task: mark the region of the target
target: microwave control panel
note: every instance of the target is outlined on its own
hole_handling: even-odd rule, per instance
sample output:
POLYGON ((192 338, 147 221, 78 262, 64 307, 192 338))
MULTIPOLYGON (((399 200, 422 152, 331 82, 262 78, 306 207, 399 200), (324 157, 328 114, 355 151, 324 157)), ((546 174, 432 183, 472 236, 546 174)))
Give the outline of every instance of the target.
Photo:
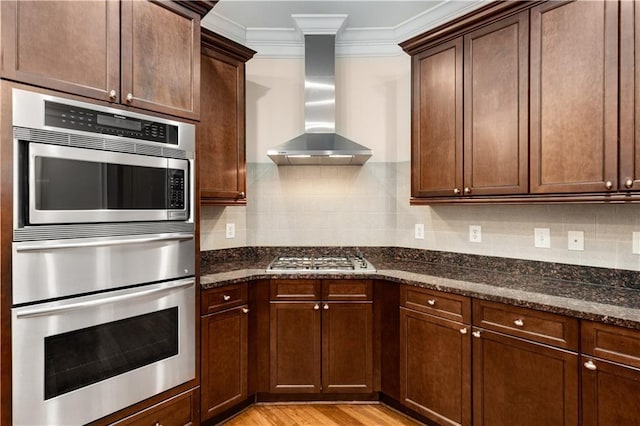
POLYGON ((147 120, 130 117, 119 114, 107 113, 100 111, 68 105, 50 101, 45 101, 45 125, 56 127, 130 138, 155 142, 178 145, 178 126, 147 120))
POLYGON ((185 175, 184 170, 176 169, 168 169, 168 183, 169 195, 168 199, 169 209, 182 210, 185 208, 185 175))

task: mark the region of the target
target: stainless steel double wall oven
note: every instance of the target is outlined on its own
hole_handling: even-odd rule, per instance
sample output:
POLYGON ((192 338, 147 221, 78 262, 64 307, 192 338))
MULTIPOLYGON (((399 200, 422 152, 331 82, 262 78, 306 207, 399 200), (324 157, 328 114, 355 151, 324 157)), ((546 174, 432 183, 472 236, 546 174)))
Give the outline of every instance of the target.
POLYGON ((81 102, 13 89, 14 181, 14 229, 12 253, 12 326, 13 424, 85 424, 195 378, 195 306, 194 175, 195 129, 194 125, 81 102))

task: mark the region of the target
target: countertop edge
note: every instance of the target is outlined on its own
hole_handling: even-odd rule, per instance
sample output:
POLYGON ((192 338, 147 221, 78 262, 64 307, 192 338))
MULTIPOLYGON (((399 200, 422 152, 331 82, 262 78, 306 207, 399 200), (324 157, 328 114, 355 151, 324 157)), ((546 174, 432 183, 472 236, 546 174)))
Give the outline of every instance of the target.
MULTIPOLYGON (((507 288, 416 273, 394 270, 379 270, 374 273, 350 275, 347 279, 372 279, 383 280, 466 296, 484 300, 499 302, 515 306, 524 307, 608 324, 621 326, 640 330, 640 309, 631 308, 564 297, 550 295, 542 293, 507 288)), ((253 280, 263 280, 276 278, 283 279, 329 279, 336 276, 331 274, 279 274, 267 273, 262 269, 239 269, 233 271, 201 275, 200 280, 201 289, 205 290, 253 280)), ((341 279, 345 279, 343 275, 338 275, 341 279)))

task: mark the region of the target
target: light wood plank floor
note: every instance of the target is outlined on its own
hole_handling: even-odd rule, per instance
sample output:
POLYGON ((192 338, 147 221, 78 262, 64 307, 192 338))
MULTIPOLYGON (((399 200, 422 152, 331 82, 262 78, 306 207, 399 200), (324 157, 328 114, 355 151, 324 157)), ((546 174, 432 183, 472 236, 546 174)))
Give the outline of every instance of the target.
POLYGON ((356 426, 360 425, 373 426, 396 426, 403 425, 412 426, 420 424, 381 404, 256 404, 224 424, 224 426, 315 426, 319 425, 326 426, 356 426))

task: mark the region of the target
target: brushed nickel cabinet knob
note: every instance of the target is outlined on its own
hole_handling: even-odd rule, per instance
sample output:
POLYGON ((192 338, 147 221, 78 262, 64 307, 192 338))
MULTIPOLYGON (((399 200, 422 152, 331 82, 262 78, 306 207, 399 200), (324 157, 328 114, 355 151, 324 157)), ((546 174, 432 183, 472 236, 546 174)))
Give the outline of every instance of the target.
POLYGON ((427 301, 428 305, 433 306, 434 306, 436 302, 435 299, 430 299, 427 301))
POLYGON ((128 93, 126 97, 126 101, 130 103, 132 102, 134 97, 133 97, 132 93, 128 93))
POLYGON ((115 100, 117 96, 117 94, 116 90, 112 89, 109 93, 109 99, 111 100, 115 100))
POLYGON ((328 304, 324 304, 323 308, 325 309, 323 310, 329 310, 329 306, 328 304))
POLYGON ((313 308, 315 310, 319 310, 320 308, 321 307, 317 304, 315 304, 313 308))
POLYGON ((605 187, 607 190, 611 190, 613 188, 613 184, 612 181, 606 181, 605 183, 605 187))
POLYGON ((459 330, 459 331, 462 335, 466 335, 467 333, 467 329, 466 327, 459 330))
POLYGON ((627 189, 631 189, 633 186, 633 180, 629 178, 625 180, 625 184, 624 184, 627 189))
POLYGON ((595 363, 591 360, 588 361, 584 363, 585 368, 589 369, 589 370, 593 371, 597 370, 597 365, 596 367, 595 363))
POLYGON ((514 321, 514 324, 519 327, 523 327, 524 325, 524 323, 522 319, 518 319, 514 321))
POLYGON ((242 308, 242 312, 245 314, 247 314, 249 311, 249 309, 247 308, 242 308))
POLYGON ((464 189, 464 193, 467 195, 471 194, 472 191, 470 187, 465 187, 464 189))
POLYGON ((231 298, 231 296, 229 295, 223 295, 223 300, 225 301, 229 301, 231 298))
POLYGON ((472 332, 472 335, 476 338, 480 338, 481 336, 481 335, 480 331, 476 331, 472 332))
POLYGON ((459 195, 461 191, 460 190, 459 188, 454 188, 453 192, 454 192, 455 195, 459 195))
POLYGON ((242 191, 238 193, 239 198, 245 198, 246 195, 245 192, 242 191))

